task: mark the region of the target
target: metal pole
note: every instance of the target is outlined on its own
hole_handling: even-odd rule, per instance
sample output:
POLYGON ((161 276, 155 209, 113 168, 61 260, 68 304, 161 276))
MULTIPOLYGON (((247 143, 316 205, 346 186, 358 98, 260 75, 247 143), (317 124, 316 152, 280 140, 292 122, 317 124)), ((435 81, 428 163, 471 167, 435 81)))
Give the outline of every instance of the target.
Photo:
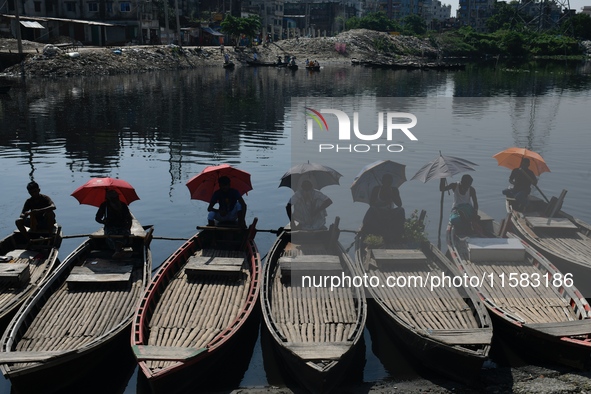
POLYGON ((21 28, 19 10, 19 1, 15 0, 15 15, 17 27, 16 28, 17 41, 19 57, 21 68, 21 75, 24 80, 25 76, 23 50, 22 43, 21 28))
POLYGON ((166 44, 170 44, 170 37, 169 22, 168 9, 169 3, 168 5, 168 0, 164 0, 164 5, 165 19, 166 39, 167 40, 166 44))
POLYGON ((178 0, 175 0, 175 8, 176 16, 177 32, 179 39, 178 45, 182 50, 182 41, 180 24, 179 17, 178 0))
POLYGON ((140 45, 144 44, 143 40, 142 23, 142 17, 143 17, 142 13, 140 9, 140 0, 138 0, 136 4, 138 15, 138 31, 139 39, 138 41, 140 45))

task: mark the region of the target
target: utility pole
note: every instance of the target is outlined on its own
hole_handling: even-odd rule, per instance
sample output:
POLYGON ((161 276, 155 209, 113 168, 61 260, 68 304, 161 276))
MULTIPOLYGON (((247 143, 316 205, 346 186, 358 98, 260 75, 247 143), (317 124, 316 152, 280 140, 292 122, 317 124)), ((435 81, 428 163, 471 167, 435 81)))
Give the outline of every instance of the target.
POLYGON ((24 80, 25 76, 23 50, 22 43, 21 28, 19 10, 19 1, 15 0, 15 15, 17 27, 16 26, 17 42, 18 50, 20 63, 21 67, 21 75, 24 80))
POLYGON ((179 15, 178 0, 175 0, 175 8, 176 16, 177 32, 179 39, 178 45, 182 50, 182 40, 180 24, 179 15))
POLYGON ((168 1, 170 0, 164 0, 165 23, 166 34, 166 38, 167 42, 166 43, 167 45, 170 44, 170 35, 169 24, 169 20, 168 5, 169 7, 168 1))

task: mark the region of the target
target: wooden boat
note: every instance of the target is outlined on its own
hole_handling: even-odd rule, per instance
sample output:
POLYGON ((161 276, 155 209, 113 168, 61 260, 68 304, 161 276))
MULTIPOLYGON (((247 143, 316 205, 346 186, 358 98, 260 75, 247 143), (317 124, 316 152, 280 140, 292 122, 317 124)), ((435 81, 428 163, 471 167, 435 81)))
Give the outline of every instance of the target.
POLYGON ((125 256, 116 260, 112 259, 113 251, 108 249, 106 237, 102 229, 93 234, 71 253, 23 305, 10 323, 2 338, 2 351, 0 355, 0 369, 19 392, 55 392, 72 383, 71 379, 101 365, 104 355, 113 351, 110 345, 117 346, 118 340, 129 335, 129 329, 138 302, 150 278, 151 270, 151 255, 149 247, 152 231, 151 227, 144 228, 134 219, 130 241, 131 247, 126 248, 125 256))
POLYGON ((311 65, 306 65, 306 70, 311 71, 320 71, 320 65, 316 65, 310 66, 311 65))
POLYGON ((230 61, 231 62, 224 62, 223 64, 223 68, 229 69, 233 69, 235 66, 235 64, 234 63, 230 61))
POLYGON ((525 212, 519 212, 512 209, 513 199, 507 199, 506 205, 511 217, 511 228, 517 235, 544 255, 563 273, 572 273, 574 284, 584 296, 591 297, 591 258, 591 225, 580 220, 562 211, 561 207, 566 191, 563 191, 560 198, 552 198, 549 205, 546 201, 530 195, 525 212))
POLYGON ((298 70, 298 65, 296 64, 290 64, 286 66, 288 67, 287 68, 293 71, 298 70))
POLYGON ((257 60, 247 60, 246 62, 249 66, 260 67, 270 67, 277 66, 277 63, 275 62, 265 62, 257 60))
POLYGON ((254 240, 256 233, 256 218, 249 228, 207 226, 186 242, 163 263, 155 275, 153 281, 145 293, 136 314, 132 330, 132 346, 142 374, 146 377, 153 390, 162 392, 183 391, 197 383, 212 369, 223 361, 223 357, 241 345, 235 340, 257 315, 258 298, 260 289, 261 259, 254 240))
POLYGON ((311 275, 319 280, 326 275, 351 276, 356 274, 353 263, 338 241, 338 220, 326 231, 292 231, 287 228, 280 233, 268 254, 264 269, 261 296, 263 319, 277 357, 294 378, 309 392, 327 392, 334 388, 347 373, 356 355, 357 348, 361 341, 366 320, 366 301, 362 291, 359 287, 336 288, 332 291, 328 287, 303 285, 306 276, 311 275))
POLYGON ((58 260, 58 253, 62 240, 62 231, 61 226, 57 225, 49 232, 29 232, 30 242, 17 230, 0 241, 0 329, 4 330, 15 313, 22 304, 52 271, 56 267, 58 260))
POLYGON ((445 286, 436 281, 445 276, 450 277, 458 276, 454 265, 433 245, 427 242, 416 248, 411 248, 404 245, 395 245, 391 248, 382 247, 372 248, 363 244, 361 237, 357 237, 356 242, 357 266, 363 268, 368 277, 377 279, 381 285, 366 287, 368 301, 370 312, 394 341, 399 343, 421 363, 432 370, 459 381, 466 381, 477 378, 480 370, 489 353, 492 339, 492 324, 486 309, 473 289, 464 287, 445 286), (410 281, 405 285, 397 286, 387 285, 389 278, 399 278, 410 281))
MULTIPOLYGON (((456 265, 462 273, 479 284, 475 287, 490 313, 495 333, 502 335, 515 347, 522 350, 523 354, 536 360, 544 359, 577 368, 588 368, 591 354, 591 328, 590 309, 586 300, 545 257, 511 233, 507 233, 509 238, 494 237, 489 231, 484 230, 485 237, 460 238, 456 236, 454 228, 450 226, 447 233, 449 251, 456 265)), ((480 212, 481 217, 492 223, 492 219, 480 212)), ((493 226, 482 226, 486 229, 493 226)))

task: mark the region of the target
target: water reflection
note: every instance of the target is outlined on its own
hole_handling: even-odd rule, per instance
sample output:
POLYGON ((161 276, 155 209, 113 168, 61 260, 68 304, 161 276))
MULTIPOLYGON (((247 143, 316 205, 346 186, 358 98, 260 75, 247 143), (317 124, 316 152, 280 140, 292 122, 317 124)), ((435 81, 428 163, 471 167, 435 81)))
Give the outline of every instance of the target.
MULTIPOLYGON (((8 219, 0 223, 2 233, 10 232, 24 200, 28 178, 36 178, 58 206, 57 216, 66 234, 80 234, 95 231, 94 208, 79 206, 69 194, 91 176, 121 176, 136 186, 141 199, 130 207, 144 223, 155 224, 157 236, 191 237, 197 224, 204 224, 207 204, 190 201, 184 182, 206 165, 230 162, 252 173, 254 189, 245 199, 249 205, 248 222, 258 215, 260 228, 275 229, 286 224, 285 205, 292 192, 278 186, 280 177, 291 165, 291 97, 354 96, 360 105, 388 109, 380 97, 413 96, 402 101, 401 108, 419 106, 422 112, 420 142, 393 159, 407 165, 407 173, 413 173, 440 151, 479 163, 475 179, 480 206, 496 219, 505 216, 500 191, 507 186, 508 170, 497 167, 491 155, 511 145, 525 146, 542 154, 553 171, 543 176, 541 186, 548 195, 557 195, 561 189, 569 186, 568 211, 589 221, 587 184, 590 178, 587 148, 587 127, 586 104, 591 93, 590 63, 565 66, 563 61, 519 65, 497 65, 493 62, 470 66, 465 72, 435 72, 376 70, 360 67, 327 67, 319 73, 242 67, 230 72, 216 66, 186 71, 90 78, 70 78, 57 81, 33 80, 13 88, 8 95, 0 95, 0 157, 3 167, 3 195, 0 206, 8 219)), ((397 353, 370 332, 364 361, 365 379, 406 379, 424 373, 414 368, 403 353, 397 353), (397 358, 388 370, 384 352, 397 358)), ((406 182, 400 190, 408 214, 416 209, 427 209, 429 238, 435 242, 439 197, 437 185, 406 182)), ((277 363, 268 359, 263 340, 261 346, 249 344, 245 353, 249 360, 263 360, 265 373, 250 365, 246 373, 259 382, 284 385, 284 377, 273 369, 277 363)), ((334 201, 333 216, 339 207, 352 203, 348 188, 364 160, 351 156, 338 167, 339 173, 349 169, 353 175, 343 177, 340 187, 333 186, 327 192, 334 201)), ((157 239, 153 244, 154 264, 158 265, 181 244, 157 239)), ((275 240, 270 233, 258 233, 257 243, 263 256, 275 240)), ((357 229, 360 222, 350 215, 343 217, 343 229, 357 229)), ((77 246, 78 240, 65 240, 60 253, 64 256, 77 246)), ((348 247, 354 236, 343 233, 341 243, 348 247)), ((137 379, 134 375, 125 392, 134 392, 137 379)), ((242 369, 232 384, 246 374, 242 369)))

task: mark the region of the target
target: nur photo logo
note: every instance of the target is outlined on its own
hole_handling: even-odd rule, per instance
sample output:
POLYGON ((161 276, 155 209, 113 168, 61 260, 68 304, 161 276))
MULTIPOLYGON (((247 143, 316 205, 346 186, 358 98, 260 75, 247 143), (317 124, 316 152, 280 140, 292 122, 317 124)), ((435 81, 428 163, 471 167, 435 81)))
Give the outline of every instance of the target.
MULTIPOLYGON (((324 109, 316 110, 305 106, 307 120, 306 125, 306 138, 310 141, 314 140, 314 128, 323 132, 329 132, 328 122, 323 114, 336 116, 338 124, 338 131, 337 135, 338 141, 349 141, 353 140, 366 141, 376 141, 384 139, 384 131, 386 141, 392 141, 395 132, 401 132, 411 141, 418 141, 417 137, 409 130, 417 125, 417 117, 411 113, 397 112, 377 112, 377 131, 369 130, 365 127, 360 127, 360 117, 359 112, 353 112, 353 123, 346 112, 335 109, 324 109)), ((369 143, 352 144, 318 143, 318 152, 329 151, 355 153, 363 153, 373 151, 401 152, 404 148, 401 144, 381 143, 369 143)))

